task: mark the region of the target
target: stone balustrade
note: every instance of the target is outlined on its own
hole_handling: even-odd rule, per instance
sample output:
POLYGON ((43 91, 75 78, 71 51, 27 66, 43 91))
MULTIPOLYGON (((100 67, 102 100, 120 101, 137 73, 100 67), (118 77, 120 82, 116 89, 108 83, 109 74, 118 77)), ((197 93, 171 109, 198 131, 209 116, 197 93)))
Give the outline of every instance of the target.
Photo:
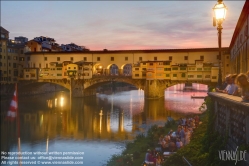
MULTIPOLYGON (((238 146, 245 144, 249 144, 249 102, 244 102, 241 97, 229 95, 228 94, 213 92, 209 92, 208 94, 212 99, 214 103, 215 113, 215 130, 219 132, 222 136, 228 134, 228 143, 227 147, 229 150, 233 150, 235 151, 238 146)), ((247 164, 249 164, 249 154, 247 151, 247 164)))

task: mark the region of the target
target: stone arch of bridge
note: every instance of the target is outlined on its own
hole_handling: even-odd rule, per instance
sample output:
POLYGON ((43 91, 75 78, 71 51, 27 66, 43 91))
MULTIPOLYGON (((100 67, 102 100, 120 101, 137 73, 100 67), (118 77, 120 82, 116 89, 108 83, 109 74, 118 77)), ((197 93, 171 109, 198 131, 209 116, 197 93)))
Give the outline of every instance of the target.
POLYGON ((125 78, 106 78, 105 80, 105 78, 93 80, 90 80, 84 84, 84 88, 87 89, 93 89, 98 87, 107 83, 116 82, 127 83, 134 86, 139 89, 144 89, 145 81, 143 80, 133 80, 132 78, 128 78, 129 77, 125 78))
POLYGON ((33 81, 28 81, 22 82, 21 80, 18 84, 18 88, 20 92, 31 91, 43 90, 44 92, 49 91, 47 92, 52 91, 56 89, 54 85, 60 86, 60 87, 65 89, 70 90, 70 80, 46 80, 41 82, 33 81))
POLYGON ((120 66, 116 65, 118 64, 113 63, 111 64, 110 64, 106 67, 107 73, 107 75, 120 75, 120 66))
POLYGON ((131 63, 127 63, 125 64, 124 64, 120 67, 121 71, 121 75, 130 76, 132 75, 132 64, 131 63))
POLYGON ((104 74, 105 70, 104 72, 105 68, 105 66, 101 63, 96 63, 93 67, 93 74, 96 75, 100 75, 104 74))

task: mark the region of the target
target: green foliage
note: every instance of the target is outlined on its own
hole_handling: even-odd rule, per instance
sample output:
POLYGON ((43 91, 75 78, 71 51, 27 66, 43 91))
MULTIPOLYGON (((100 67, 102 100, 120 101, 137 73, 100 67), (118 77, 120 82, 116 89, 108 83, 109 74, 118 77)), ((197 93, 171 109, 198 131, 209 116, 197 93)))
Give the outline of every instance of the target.
POLYGON ((202 124, 196 129, 194 131, 192 135, 190 143, 177 151, 177 153, 169 157, 166 161, 164 165, 178 166, 182 166, 186 165, 186 162, 182 159, 183 155, 193 166, 227 166, 231 164, 235 165, 234 164, 234 162, 228 161, 223 161, 219 159, 219 150, 224 150, 227 142, 227 138, 228 138, 226 135, 222 136, 215 132, 214 128, 215 114, 213 101, 212 103, 211 98, 207 97, 205 101, 205 102, 207 106, 207 111, 201 115, 202 124))
POLYGON ((107 162, 107 166, 123 166, 123 165, 127 166, 131 165, 133 166, 137 166, 141 165, 144 161, 145 155, 147 149, 154 149, 156 146, 160 135, 166 135, 172 128, 172 130, 176 130, 177 126, 174 120, 167 123, 166 123, 164 127, 159 127, 156 125, 152 126, 148 131, 146 136, 142 134, 137 135, 134 141, 126 144, 126 147, 122 154, 118 155, 113 155, 109 161, 107 162), (130 157, 132 153, 132 161, 130 157))

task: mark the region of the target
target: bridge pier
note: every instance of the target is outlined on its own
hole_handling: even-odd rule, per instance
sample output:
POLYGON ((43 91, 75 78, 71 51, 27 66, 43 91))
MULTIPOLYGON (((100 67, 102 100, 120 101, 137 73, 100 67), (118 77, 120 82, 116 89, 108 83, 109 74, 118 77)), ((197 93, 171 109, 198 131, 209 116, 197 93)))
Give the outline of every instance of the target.
POLYGON ((145 98, 150 99, 155 99, 164 97, 164 91, 166 87, 166 86, 163 80, 146 80, 144 94, 145 98))

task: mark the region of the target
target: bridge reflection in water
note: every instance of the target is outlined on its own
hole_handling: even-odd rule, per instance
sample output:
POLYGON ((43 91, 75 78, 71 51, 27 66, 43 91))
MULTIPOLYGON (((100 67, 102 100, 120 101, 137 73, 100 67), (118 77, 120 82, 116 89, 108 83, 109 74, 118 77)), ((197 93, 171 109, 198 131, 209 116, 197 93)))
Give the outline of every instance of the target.
MULTIPOLYGON (((74 98, 70 103, 69 93, 63 92, 30 97, 19 98, 19 108, 21 123, 21 141, 26 146, 22 146, 24 151, 43 151, 47 150, 62 151, 73 151, 80 148, 81 151, 88 147, 89 153, 94 150, 96 142, 106 141, 119 143, 125 141, 133 140, 136 134, 146 132, 152 124, 164 125, 168 116, 176 119, 189 113, 199 113, 198 109, 204 99, 194 100, 190 99, 191 92, 184 92, 175 90, 171 91, 166 91, 165 99, 155 100, 144 100, 144 92, 141 90, 134 90, 132 91, 121 92, 112 95, 98 94, 97 97, 81 98, 74 98), (60 140, 65 140, 66 144, 59 143, 60 140), (82 144, 75 143, 78 141, 83 141, 82 144)), ((10 151, 16 148, 15 133, 15 126, 11 132, 8 124, 2 122, 1 127, 1 150, 10 151)), ((122 151, 111 142, 112 150, 106 154, 107 156, 122 151)), ((3 110, 7 110, 9 103, 5 102, 1 106, 3 110)), ((83 160, 90 163, 93 156, 83 160)), ((105 145, 98 145, 98 148, 110 146, 105 143, 105 145)), ((198 93, 207 94, 202 92, 195 92, 198 93)), ((98 157, 98 152, 94 152, 98 157)), ((105 156, 104 160, 108 159, 105 156)))

